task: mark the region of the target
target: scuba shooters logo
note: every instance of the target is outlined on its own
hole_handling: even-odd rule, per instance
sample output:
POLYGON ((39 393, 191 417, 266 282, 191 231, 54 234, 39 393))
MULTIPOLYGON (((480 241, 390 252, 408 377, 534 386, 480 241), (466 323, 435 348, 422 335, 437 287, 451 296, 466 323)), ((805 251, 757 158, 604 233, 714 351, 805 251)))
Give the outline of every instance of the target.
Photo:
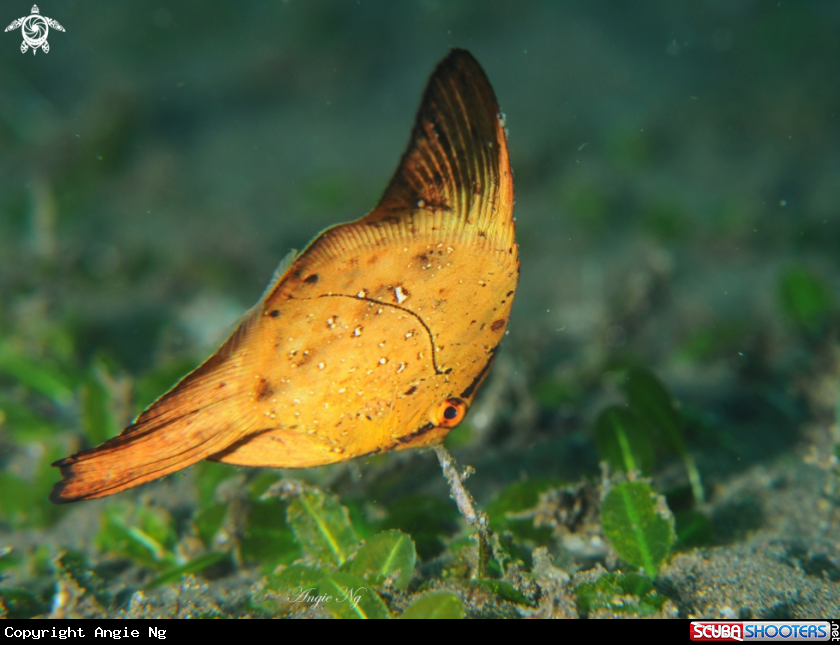
POLYGON ((836 635, 838 630, 837 621, 793 621, 692 621, 690 625, 690 637, 692 641, 765 641, 798 642, 840 640, 836 635))

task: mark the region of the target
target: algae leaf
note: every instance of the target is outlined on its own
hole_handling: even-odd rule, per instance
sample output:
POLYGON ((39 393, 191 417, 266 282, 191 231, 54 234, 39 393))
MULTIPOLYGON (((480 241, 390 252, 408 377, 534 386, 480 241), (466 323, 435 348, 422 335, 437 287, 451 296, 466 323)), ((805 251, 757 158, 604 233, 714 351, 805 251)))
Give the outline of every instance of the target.
POLYGON ((638 471, 647 476, 652 472, 654 461, 654 453, 649 434, 632 411, 618 406, 611 406, 603 409, 596 422, 596 443, 601 460, 607 461, 612 469, 623 472, 638 471))
POLYGON ((322 579, 319 585, 319 595, 324 597, 324 606, 334 618, 361 619, 372 619, 389 618, 388 610, 381 598, 360 579, 348 573, 335 572, 322 579))
POLYGON ((177 536, 168 513, 158 508, 133 507, 127 504, 116 504, 105 509, 102 518, 102 526, 95 539, 95 543, 101 551, 118 555, 131 559, 151 568, 166 569, 177 565, 177 559, 173 551, 177 542, 177 536))
POLYGON ((300 557, 300 547, 296 541, 295 536, 288 526, 284 509, 284 505, 276 500, 257 501, 249 502, 247 527, 241 543, 241 554, 246 560, 261 563, 265 571, 272 571, 279 563, 289 563, 300 557))
POLYGON ((698 469, 683 440, 683 421, 675 401, 663 384, 652 372, 643 368, 631 368, 627 373, 624 388, 631 409, 643 424, 649 427, 667 449, 677 454, 685 465, 695 500, 701 504, 704 500, 704 494, 698 469))
POLYGON ((23 560, 22 556, 18 552, 13 551, 12 547, 2 547, 0 550, 0 579, 4 578, 2 572, 15 567, 21 564, 23 560))
POLYGON ((0 343, 0 372, 13 378, 26 387, 49 398, 58 404, 68 404, 73 398, 72 379, 65 374, 51 361, 44 359, 37 360, 27 357, 10 347, 8 343, 0 343))
POLYGON ((10 472, 0 472, 0 519, 16 529, 47 526, 56 520, 63 512, 48 501, 48 494, 56 478, 54 469, 49 464, 61 455, 62 448, 56 445, 49 447, 38 461, 37 469, 32 478, 24 478, 10 472))
POLYGON ((487 592, 495 595, 502 599, 515 604, 529 605, 533 606, 534 604, 510 582, 504 580, 490 579, 486 578, 472 581, 472 586, 479 588, 487 592))
POLYGON ((611 614, 623 614, 639 616, 645 616, 658 613, 668 598, 656 592, 650 580, 638 574, 609 573, 603 575, 593 582, 582 583, 575 588, 576 605, 579 613, 584 617, 599 610, 605 610, 611 614))
POLYGON ((289 504, 287 511, 287 521, 304 550, 315 560, 334 565, 340 565, 347 561, 360 541, 349 519, 347 509, 341 505, 335 496, 315 489, 307 489, 300 492, 289 504))
POLYGON ((348 572, 369 584, 380 587, 388 577, 393 577, 393 587, 402 590, 406 589, 413 575, 417 557, 414 544, 410 536, 398 530, 388 530, 377 534, 370 539, 366 543, 356 554, 354 558, 347 568, 348 572))
POLYGON ((288 594, 288 602, 292 602, 296 596, 307 590, 314 590, 324 576, 324 572, 318 569, 301 565, 290 565, 278 573, 268 576, 268 588, 269 588, 281 594, 288 594))
POLYGON ((144 587, 144 589, 149 589, 180 581, 183 574, 189 574, 198 573, 228 558, 228 554, 220 552, 211 552, 195 558, 182 565, 171 568, 155 578, 144 587))
POLYGON ((693 510, 687 510, 675 513, 675 527, 677 540, 675 547, 677 549, 689 548, 708 545, 714 543, 715 538, 713 525, 707 516, 699 511, 693 510))
POLYGON ((31 618, 49 612, 49 603, 27 590, 11 588, 0 588, 0 618, 21 619, 31 618))
POLYGON ((785 314, 796 324, 811 332, 816 332, 830 313, 832 308, 832 303, 829 290, 824 281, 806 269, 799 267, 791 267, 780 276, 779 285, 779 295, 781 307, 785 314))
POLYGON ((638 568, 651 578, 655 578, 661 565, 675 541, 674 520, 663 498, 657 495, 648 483, 637 481, 620 483, 610 488, 602 500, 601 513, 602 530, 620 557, 633 566, 638 568))
POLYGON ((81 389, 82 415, 82 423, 86 437, 92 445, 97 445, 119 434, 120 428, 111 410, 111 394, 104 384, 95 375, 88 379, 81 389))
POLYGON ((540 503, 540 495, 548 490, 562 486, 565 482, 559 479, 547 478, 537 478, 524 481, 516 482, 504 489, 488 504, 486 511, 490 519, 490 528, 495 531, 509 531, 520 540, 531 540, 539 544, 548 544, 552 539, 552 530, 547 527, 535 527, 533 517, 517 517, 517 515, 535 508, 540 503))
POLYGON ((459 597, 449 592, 431 592, 423 595, 412 602, 398 618, 405 619, 463 619, 465 615, 463 603, 459 597))
POLYGON ((199 507, 204 508, 216 503, 216 490, 221 482, 236 476, 237 472, 232 468, 224 464, 207 461, 204 461, 194 466, 194 473, 193 482, 197 492, 199 501, 199 507))
POLYGON ((55 430, 53 423, 31 409, 31 407, 6 396, 0 391, 0 427, 5 435, 18 445, 25 445, 37 441, 48 440, 54 436, 55 430))
POLYGON ((267 589, 275 593, 274 597, 262 594, 255 598, 255 605, 264 611, 286 613, 310 606, 319 594, 318 589, 320 581, 324 578, 325 572, 319 569, 300 565, 290 565, 278 572, 267 576, 267 589))
POLYGON ((214 505, 199 509, 193 517, 193 522, 198 535, 206 547, 212 546, 215 537, 223 525, 227 511, 227 507, 222 504, 212 504, 214 505))
POLYGON ((419 556, 424 560, 430 560, 441 554, 445 548, 445 540, 457 527, 458 512, 455 505, 441 497, 406 495, 396 500, 389 506, 387 518, 379 525, 379 529, 398 529, 411 535, 419 556))
POLYGON ((546 491, 564 484, 563 480, 548 478, 538 478, 516 482, 504 489, 488 504, 486 513, 490 516, 491 527, 500 528, 508 518, 507 514, 520 512, 532 509, 538 505, 540 495, 546 491))

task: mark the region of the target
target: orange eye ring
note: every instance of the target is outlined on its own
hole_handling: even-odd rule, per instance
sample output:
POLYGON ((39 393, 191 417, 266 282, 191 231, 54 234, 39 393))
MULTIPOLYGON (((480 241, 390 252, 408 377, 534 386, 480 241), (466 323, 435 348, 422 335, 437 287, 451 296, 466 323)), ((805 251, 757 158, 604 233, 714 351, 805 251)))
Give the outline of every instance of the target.
POLYGON ((439 403, 433 411, 431 420, 436 427, 453 428, 461 422, 466 414, 467 410, 467 404, 459 398, 451 398, 439 403))

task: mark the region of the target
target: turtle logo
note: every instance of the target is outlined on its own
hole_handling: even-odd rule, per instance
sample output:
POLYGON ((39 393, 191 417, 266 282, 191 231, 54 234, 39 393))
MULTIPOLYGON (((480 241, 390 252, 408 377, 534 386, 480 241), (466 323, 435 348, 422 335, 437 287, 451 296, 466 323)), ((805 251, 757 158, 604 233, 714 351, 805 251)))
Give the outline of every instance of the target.
POLYGON ((40 47, 45 53, 49 53, 49 45, 47 41, 47 37, 50 27, 59 31, 65 32, 65 30, 57 21, 40 15, 39 9, 37 5, 33 5, 30 15, 15 20, 5 29, 5 33, 18 28, 21 28, 23 39, 21 46, 21 52, 26 53, 30 47, 34 55, 40 47))

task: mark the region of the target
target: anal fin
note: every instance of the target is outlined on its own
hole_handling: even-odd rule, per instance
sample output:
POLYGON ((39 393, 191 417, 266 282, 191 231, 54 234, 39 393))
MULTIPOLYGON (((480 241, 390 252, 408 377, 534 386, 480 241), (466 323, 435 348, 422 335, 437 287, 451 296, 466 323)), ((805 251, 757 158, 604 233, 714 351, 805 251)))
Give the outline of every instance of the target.
POLYGON ((63 479, 56 484, 50 496, 51 502, 62 503, 107 496, 159 478, 187 467, 223 450, 255 430, 251 416, 242 413, 237 404, 241 396, 236 385, 239 381, 237 362, 217 353, 153 404, 130 426, 119 435, 94 448, 70 456, 53 464, 60 468, 63 479))

